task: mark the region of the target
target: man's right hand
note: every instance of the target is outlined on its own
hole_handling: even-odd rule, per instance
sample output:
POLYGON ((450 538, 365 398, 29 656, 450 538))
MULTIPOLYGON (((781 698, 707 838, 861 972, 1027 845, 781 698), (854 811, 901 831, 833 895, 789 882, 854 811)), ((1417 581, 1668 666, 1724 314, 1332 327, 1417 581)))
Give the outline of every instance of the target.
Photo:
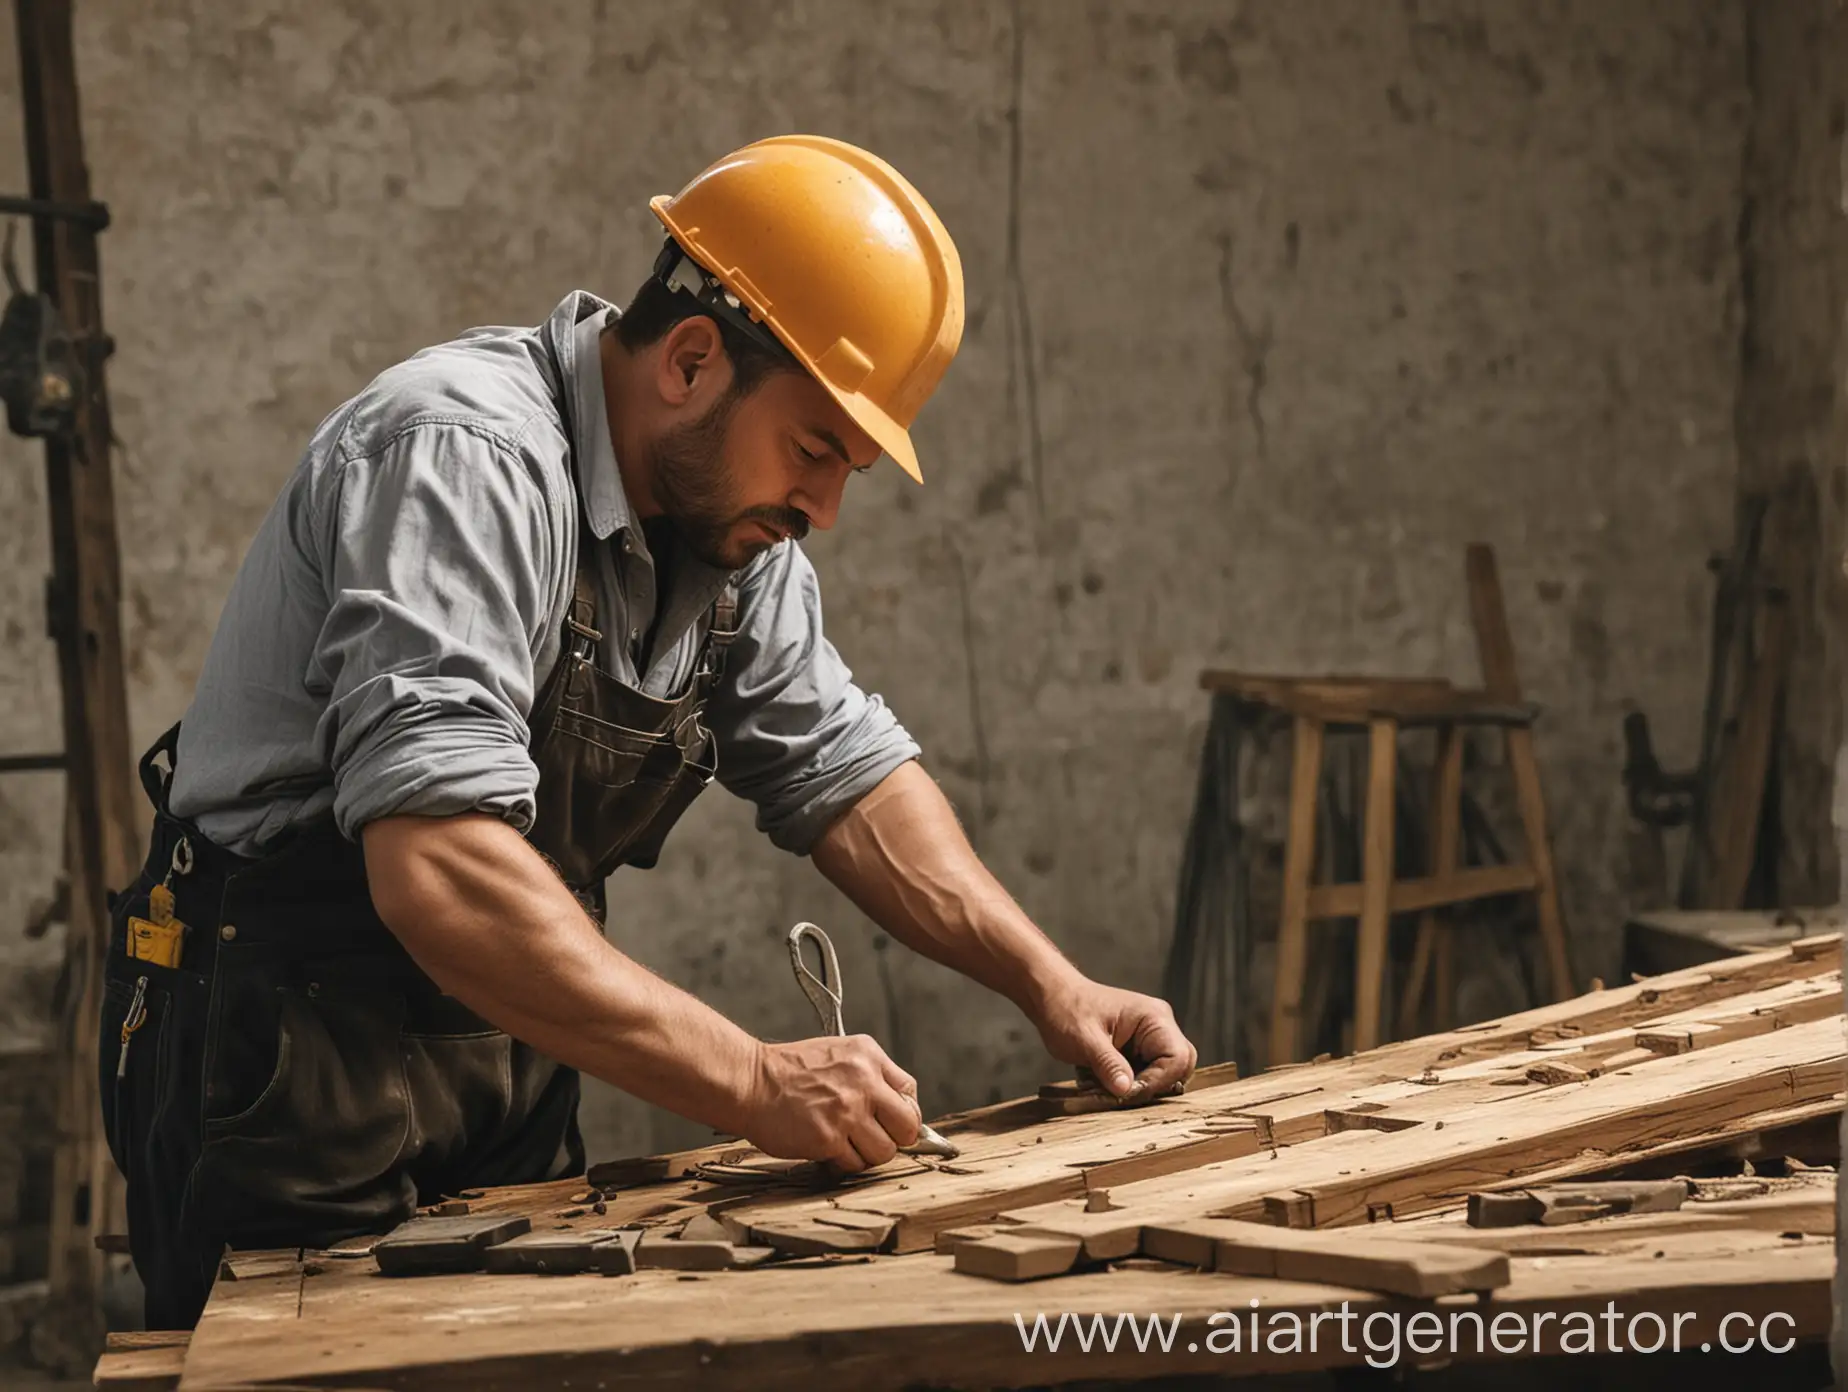
POLYGON ((846 1174, 888 1162, 900 1147, 917 1142, 921 1121, 915 1080, 892 1062, 875 1040, 865 1034, 761 1045, 756 1085, 747 1101, 743 1135, 771 1156, 825 1161, 846 1174))

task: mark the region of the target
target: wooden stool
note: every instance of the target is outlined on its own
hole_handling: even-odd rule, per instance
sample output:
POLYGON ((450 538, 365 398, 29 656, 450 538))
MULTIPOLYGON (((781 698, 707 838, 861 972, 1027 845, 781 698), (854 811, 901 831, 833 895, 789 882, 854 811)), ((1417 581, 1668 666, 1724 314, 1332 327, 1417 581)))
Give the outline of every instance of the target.
POLYGON ((1522 702, 1491 550, 1473 546, 1468 553, 1468 577, 1484 677, 1483 690, 1463 690, 1441 681, 1347 677, 1293 678, 1210 671, 1201 678, 1205 689, 1287 715, 1293 726, 1292 776, 1269 1049, 1271 1065, 1299 1056, 1308 923, 1313 919, 1351 917, 1358 919, 1353 1048, 1358 1051, 1379 1045, 1387 936, 1391 914, 1422 911, 1412 967, 1399 1014, 1407 1030, 1418 1015, 1427 977, 1435 975, 1439 1018, 1453 1006, 1454 977, 1451 935, 1435 911, 1448 906, 1511 893, 1534 894, 1553 996, 1564 1000, 1573 990, 1531 730, 1536 709, 1522 702), (1502 729, 1528 853, 1525 862, 1475 868, 1459 866, 1461 781, 1465 728, 1486 725, 1502 729), (1370 739, 1360 882, 1314 884, 1316 811, 1325 737, 1329 727, 1366 729, 1370 739), (1439 748, 1432 783, 1432 852, 1428 876, 1398 881, 1394 872, 1394 814, 1398 734, 1408 728, 1435 728, 1439 748))

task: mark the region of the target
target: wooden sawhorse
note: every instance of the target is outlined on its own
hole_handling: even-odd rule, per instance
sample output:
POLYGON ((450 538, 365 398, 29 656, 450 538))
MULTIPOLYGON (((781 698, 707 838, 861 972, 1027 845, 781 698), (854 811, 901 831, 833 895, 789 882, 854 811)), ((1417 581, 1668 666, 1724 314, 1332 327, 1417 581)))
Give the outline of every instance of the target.
POLYGON ((1297 678, 1208 671, 1201 679, 1206 690, 1287 715, 1293 726, 1292 774, 1268 1062, 1291 1062, 1299 1056, 1308 924, 1313 919, 1352 917, 1358 920, 1353 1048, 1358 1052, 1382 1043, 1382 1001, 1389 922, 1394 913, 1421 912, 1412 968, 1401 1003, 1400 1020, 1408 1028, 1419 1012, 1427 978, 1433 977, 1440 1021, 1455 1000, 1452 935, 1437 909, 1510 893, 1533 893, 1553 997, 1561 1000, 1574 993, 1531 729, 1536 710, 1521 699, 1492 550, 1480 546, 1469 549, 1467 571, 1484 677, 1482 690, 1464 690, 1436 680, 1329 677, 1297 678), (1525 861, 1468 869, 1459 865, 1464 731, 1473 725, 1501 728, 1527 846, 1525 861), (1337 884, 1314 884, 1317 800, 1326 731, 1331 727, 1367 729, 1369 750, 1361 881, 1337 884), (1411 728, 1435 728, 1439 748, 1432 782, 1431 863, 1425 877, 1399 881, 1394 874, 1394 806, 1399 732, 1411 728))

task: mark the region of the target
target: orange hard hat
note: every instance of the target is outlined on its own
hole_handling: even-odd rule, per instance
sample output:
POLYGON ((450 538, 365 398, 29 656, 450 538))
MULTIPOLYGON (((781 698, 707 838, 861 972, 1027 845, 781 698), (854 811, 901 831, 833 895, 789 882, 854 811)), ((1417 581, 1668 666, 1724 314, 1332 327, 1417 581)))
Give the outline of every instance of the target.
POLYGON ((922 481, 908 429, 960 346, 964 317, 961 263, 952 239, 922 195, 890 165, 854 145, 820 136, 788 135, 757 141, 713 164, 673 197, 657 196, 649 205, 682 251, 723 286, 752 320, 761 322, 906 473, 922 481))

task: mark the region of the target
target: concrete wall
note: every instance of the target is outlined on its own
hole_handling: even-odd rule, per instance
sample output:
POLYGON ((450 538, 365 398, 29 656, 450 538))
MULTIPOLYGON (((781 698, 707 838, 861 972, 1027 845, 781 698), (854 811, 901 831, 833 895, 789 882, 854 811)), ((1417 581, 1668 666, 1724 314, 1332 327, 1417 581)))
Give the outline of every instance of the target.
POLYGON ((1789 590, 1797 634, 1779 763, 1785 843, 1778 885, 1786 903, 1832 903, 1839 895, 1837 854, 1828 814, 1843 726, 1844 514, 1848 507, 1848 420, 1843 393, 1844 312, 1848 309, 1848 229, 1844 229, 1843 141, 1848 119, 1848 40, 1839 5, 1826 0, 1751 6, 1749 38, 1753 108, 1742 229, 1745 330, 1738 423, 1741 488, 1772 495, 1766 538, 1773 577, 1789 590))
MULTIPOLYGON (((1611 972, 1632 877, 1618 776, 1621 711, 1644 705, 1671 762, 1692 750, 1704 663, 1705 557, 1730 531, 1740 307, 1736 245, 1747 93, 1743 7, 1728 0, 1560 0, 1544 5, 1319 0, 1315 3, 707 3, 84 0, 79 48, 96 187, 117 212, 104 252, 114 363, 137 739, 179 715, 239 554, 315 420, 386 362, 474 322, 533 322, 574 285, 623 297, 644 273, 657 241, 644 203, 734 145, 775 130, 816 129, 880 150, 923 188, 961 244, 970 297, 965 350, 919 430, 928 488, 882 470, 858 484, 839 532, 813 540, 836 642, 913 727, 985 855, 1043 925, 1093 974, 1152 988, 1159 971, 1205 706, 1194 679, 1203 666, 1475 676, 1461 568, 1467 541, 1496 544, 1527 685, 1548 710, 1540 741, 1581 976, 1611 972)), ((891 951, 806 867, 755 839, 747 810, 719 794, 701 803, 655 872, 618 877, 613 935, 622 946, 759 1030, 788 1037, 810 1027, 779 941, 796 916, 833 928, 847 962, 849 1022, 881 1032, 939 1109, 1018 1092, 1055 1071, 1014 1011, 937 968, 891 951)), ((0 746, 55 739, 51 653, 38 637, 43 544, 36 451, 0 440, 0 746)), ((14 953, 25 900, 51 878, 56 789, 0 785, 0 955, 14 953)), ((691 1133, 606 1095, 587 1108, 595 1153, 662 1145, 691 1133)))

